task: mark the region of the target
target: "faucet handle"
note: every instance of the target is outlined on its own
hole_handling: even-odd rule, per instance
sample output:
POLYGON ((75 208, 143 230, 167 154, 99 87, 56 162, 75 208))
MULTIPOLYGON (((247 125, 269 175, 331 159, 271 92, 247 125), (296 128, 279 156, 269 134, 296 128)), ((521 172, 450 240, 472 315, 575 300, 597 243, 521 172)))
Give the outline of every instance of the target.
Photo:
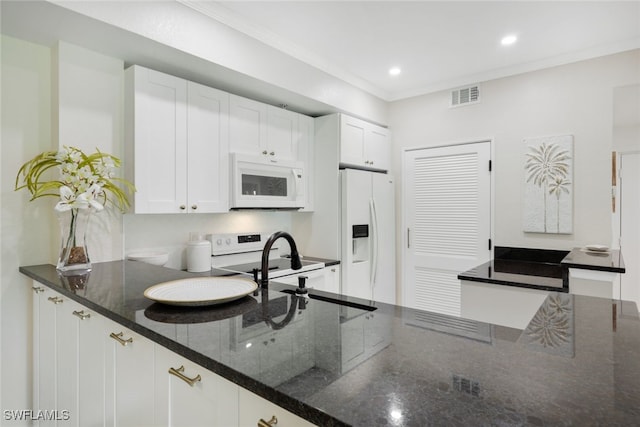
POLYGON ((306 288, 306 280, 309 278, 306 276, 298 276, 298 287, 296 290, 296 294, 306 294, 309 292, 306 288))

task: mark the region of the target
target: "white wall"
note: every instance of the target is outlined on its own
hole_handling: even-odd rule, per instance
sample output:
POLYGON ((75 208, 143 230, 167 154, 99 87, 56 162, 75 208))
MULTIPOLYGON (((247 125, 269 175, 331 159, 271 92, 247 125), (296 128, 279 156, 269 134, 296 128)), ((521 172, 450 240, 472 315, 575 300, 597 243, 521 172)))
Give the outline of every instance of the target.
MULTIPOLYGON (((425 147, 492 137, 494 141, 494 176, 495 184, 494 231, 494 245, 555 249, 569 249, 591 243, 609 244, 611 240, 611 169, 613 98, 614 87, 640 83, 640 49, 623 53, 510 77, 481 83, 481 103, 449 109, 449 91, 393 102, 390 107, 390 126, 393 132, 394 148, 393 156, 394 170, 400 170, 403 149, 411 147, 425 147), (559 134, 574 134, 574 232, 570 235, 550 235, 522 232, 523 138, 559 134)), ((397 176, 397 196, 401 195, 402 176, 397 176)), ((398 207, 397 218, 402 219, 402 212, 398 207)))
MULTIPOLYGON (((170 257, 166 266, 171 268, 186 269, 186 246, 190 232, 213 234, 248 232, 265 232, 286 231, 291 232, 291 213, 284 211, 240 211, 221 214, 207 214, 125 215, 124 219, 125 237, 125 255, 138 250, 155 249, 169 252, 170 257)), ((283 247, 288 254, 288 247, 285 243, 283 247)))
MULTIPOLYGON (((157 42, 218 66, 220 75, 232 70, 237 78, 252 77, 258 82, 266 82, 274 87, 269 96, 282 97, 287 92, 307 98, 331 107, 332 111, 344 111, 377 123, 387 124, 387 103, 381 99, 269 46, 191 8, 176 2, 159 1, 121 2, 59 1, 58 5, 132 33, 157 42)), ((140 52, 140 61, 148 60, 149 52, 140 52)), ((193 69, 199 67, 198 61, 192 60, 193 69)), ((250 93, 238 93, 243 96, 254 97, 250 93)), ((177 66, 189 68, 188 63, 177 66)), ((158 71, 171 72, 163 69, 158 71)))
MULTIPOLYGON (((53 126, 55 131, 53 137, 59 147, 64 145, 77 147, 87 154, 94 153, 97 149, 123 159, 124 151, 124 115, 123 102, 124 78, 123 74, 124 64, 122 60, 111 58, 71 44, 61 42, 53 49, 53 95, 54 111, 53 126)), ((122 215, 117 208, 107 204, 107 209, 92 215, 87 236, 87 243, 92 262, 101 262, 122 259, 123 249, 123 237, 122 215)), ((125 169, 121 168, 115 172, 122 178, 125 169)))
POLYGON ((0 234, 1 242, 0 269, 1 362, 0 367, 0 408, 5 409, 25 409, 30 407, 32 378, 31 373, 31 281, 17 271, 20 265, 55 263, 55 251, 51 244, 57 226, 53 212, 54 201, 43 199, 28 203, 29 195, 26 191, 14 192, 14 183, 19 166, 42 151, 54 149, 51 139, 51 84, 50 49, 11 38, 1 36, 1 88, 2 111, 1 120, 0 190, 1 198, 0 234))

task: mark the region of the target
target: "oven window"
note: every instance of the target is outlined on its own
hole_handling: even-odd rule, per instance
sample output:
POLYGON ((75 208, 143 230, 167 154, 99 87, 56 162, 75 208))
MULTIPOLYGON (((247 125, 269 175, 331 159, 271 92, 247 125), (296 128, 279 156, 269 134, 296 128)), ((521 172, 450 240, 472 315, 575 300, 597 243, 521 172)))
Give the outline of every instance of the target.
POLYGON ((272 196, 287 197, 287 179, 283 177, 264 176, 248 174, 242 174, 242 194, 252 196, 272 196))

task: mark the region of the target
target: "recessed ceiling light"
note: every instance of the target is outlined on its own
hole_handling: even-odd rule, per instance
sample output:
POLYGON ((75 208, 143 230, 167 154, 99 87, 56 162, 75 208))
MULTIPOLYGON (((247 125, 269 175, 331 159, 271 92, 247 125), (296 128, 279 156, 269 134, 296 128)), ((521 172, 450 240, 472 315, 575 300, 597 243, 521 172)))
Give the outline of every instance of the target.
POLYGON ((502 46, 506 46, 514 44, 517 40, 517 36, 515 35, 508 35, 504 37, 503 37, 501 41, 502 46))
POLYGON ((392 76, 396 76, 400 74, 401 73, 401 69, 398 67, 393 67, 389 69, 389 74, 392 76))

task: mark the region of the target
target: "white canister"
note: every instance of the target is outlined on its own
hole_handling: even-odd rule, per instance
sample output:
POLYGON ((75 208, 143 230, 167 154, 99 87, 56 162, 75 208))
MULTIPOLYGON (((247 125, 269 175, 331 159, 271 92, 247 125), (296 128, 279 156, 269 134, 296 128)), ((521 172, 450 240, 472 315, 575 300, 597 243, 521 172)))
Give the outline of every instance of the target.
POLYGON ((187 242, 187 271, 192 272, 203 272, 211 270, 211 243, 207 240, 197 240, 187 242))

